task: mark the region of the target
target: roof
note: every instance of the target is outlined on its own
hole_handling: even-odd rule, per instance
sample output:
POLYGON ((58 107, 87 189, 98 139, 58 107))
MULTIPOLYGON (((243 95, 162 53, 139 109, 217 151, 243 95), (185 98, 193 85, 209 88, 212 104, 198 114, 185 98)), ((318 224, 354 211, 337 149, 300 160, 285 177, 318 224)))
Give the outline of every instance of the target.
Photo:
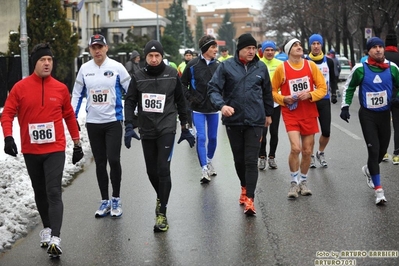
MULTIPOLYGON (((122 11, 119 11, 119 20, 130 20, 135 19, 133 20, 148 19, 152 19, 157 17, 157 14, 145 8, 130 1, 124 1, 123 3, 123 7, 122 11)), ((163 18, 162 16, 158 15, 158 18, 163 18)))

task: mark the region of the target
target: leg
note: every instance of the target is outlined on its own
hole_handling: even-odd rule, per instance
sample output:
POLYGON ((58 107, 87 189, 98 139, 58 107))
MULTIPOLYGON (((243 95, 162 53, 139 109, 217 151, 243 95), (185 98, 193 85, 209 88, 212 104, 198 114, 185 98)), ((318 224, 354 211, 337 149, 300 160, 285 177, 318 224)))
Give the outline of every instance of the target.
POLYGON ((244 149, 245 167, 246 192, 247 197, 253 199, 255 196, 255 191, 257 183, 258 178, 257 161, 262 133, 263 127, 247 127, 244 131, 244 135, 245 149, 244 149))
POLYGON ((107 169, 107 157, 106 148, 105 131, 102 124, 86 123, 88 135, 90 142, 91 148, 96 165, 96 174, 99 187, 102 199, 103 200, 109 200, 109 190, 108 192, 109 181, 107 169))
POLYGON ((159 176, 159 197, 161 205, 160 208, 160 212, 166 215, 166 211, 171 189, 172 185, 171 181, 170 166, 173 151, 173 147, 175 138, 175 134, 166 134, 158 138, 157 143, 158 150, 157 159, 158 171, 157 175, 159 176))
POLYGON ((63 210, 64 208, 62 198, 62 179, 64 167, 65 159, 65 152, 57 152, 55 153, 49 154, 43 164, 44 171, 46 180, 46 188, 49 207, 48 212, 50 220, 52 232, 52 236, 56 236, 59 237, 62 224, 63 216, 63 210))
POLYGON ((31 180, 33 191, 34 189, 35 202, 43 224, 43 228, 51 228, 50 218, 48 213, 49 207, 47 197, 46 183, 44 170, 43 163, 44 159, 44 155, 24 154, 24 158, 28 173, 31 180))
POLYGON ((235 169, 239 179, 242 187, 246 187, 245 171, 245 159, 244 154, 245 148, 244 135, 243 130, 241 126, 226 126, 226 130, 232 152, 233 154, 235 169))
POLYGON ((206 127, 205 123, 206 115, 201 113, 193 112, 193 121, 195 125, 196 129, 196 133, 197 139, 196 143, 197 153, 199 161, 201 168, 206 167, 207 163, 206 158, 206 152, 207 154, 206 147, 206 127))
POLYGON ((107 155, 108 161, 110 168, 110 178, 112 186, 113 191, 112 192, 112 197, 116 198, 120 198, 120 191, 122 171, 121 167, 120 158, 121 149, 122 133, 122 125, 121 121, 117 121, 108 124, 107 126, 105 138, 107 150, 107 155))

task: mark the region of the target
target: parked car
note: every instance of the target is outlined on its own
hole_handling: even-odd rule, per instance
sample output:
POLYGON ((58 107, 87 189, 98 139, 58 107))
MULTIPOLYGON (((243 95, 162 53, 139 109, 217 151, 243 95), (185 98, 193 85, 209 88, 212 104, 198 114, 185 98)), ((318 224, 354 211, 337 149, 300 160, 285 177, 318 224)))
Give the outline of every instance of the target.
POLYGON ((341 70, 339 78, 340 81, 345 81, 348 77, 350 73, 352 68, 351 63, 348 59, 349 58, 338 56, 340 57, 337 57, 339 61, 341 68, 341 70))

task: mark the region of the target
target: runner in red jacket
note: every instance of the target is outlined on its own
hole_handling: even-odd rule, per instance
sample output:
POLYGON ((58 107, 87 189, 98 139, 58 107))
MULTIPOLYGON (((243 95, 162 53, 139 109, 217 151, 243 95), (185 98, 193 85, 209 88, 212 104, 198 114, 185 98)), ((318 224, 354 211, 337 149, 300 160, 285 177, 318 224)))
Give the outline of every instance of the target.
POLYGON ((74 112, 70 102, 70 95, 66 85, 51 77, 51 73, 53 66, 53 57, 49 44, 38 44, 33 49, 31 56, 31 61, 34 67, 34 73, 14 85, 6 101, 1 119, 1 123, 3 130, 5 146, 4 150, 6 154, 16 157, 18 153, 16 145, 12 136, 13 123, 15 115, 17 115, 20 129, 20 135, 22 146, 22 152, 35 195, 35 200, 44 228, 40 233, 41 241, 41 247, 47 247, 47 253, 52 257, 57 257, 62 254, 59 238, 63 215, 62 189, 61 185, 65 161, 65 152, 66 142, 64 124, 64 119, 75 145, 72 160, 74 164, 83 158, 83 154, 79 139, 80 139, 79 131, 74 112))

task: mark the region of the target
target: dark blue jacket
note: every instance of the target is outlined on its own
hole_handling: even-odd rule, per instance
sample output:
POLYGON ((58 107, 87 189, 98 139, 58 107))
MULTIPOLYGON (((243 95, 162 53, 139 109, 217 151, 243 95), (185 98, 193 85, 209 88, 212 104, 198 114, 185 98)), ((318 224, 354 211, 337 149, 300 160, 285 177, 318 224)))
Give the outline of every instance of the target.
POLYGON ((263 127, 265 123, 265 117, 273 115, 273 101, 270 78, 266 65, 255 56, 253 60, 246 65, 239 61, 237 53, 234 58, 221 62, 219 66, 208 84, 208 94, 213 105, 219 110, 225 105, 232 106, 236 112, 230 117, 222 117, 223 125, 242 125, 263 127))

